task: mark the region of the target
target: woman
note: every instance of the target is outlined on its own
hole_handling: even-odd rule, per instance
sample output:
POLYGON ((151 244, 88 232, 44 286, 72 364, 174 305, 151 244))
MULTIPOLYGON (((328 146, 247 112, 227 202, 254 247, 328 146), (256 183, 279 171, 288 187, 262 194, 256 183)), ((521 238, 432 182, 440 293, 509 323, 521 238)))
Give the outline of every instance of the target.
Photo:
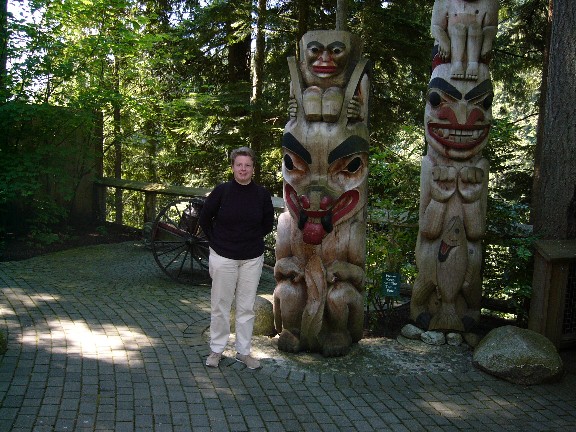
POLYGON ((242 147, 232 151, 230 157, 234 180, 218 185, 206 199, 199 221, 202 229, 208 238, 210 247, 209 270, 212 281, 211 304, 210 346, 211 352, 206 361, 208 367, 218 367, 223 352, 228 342, 230 331, 230 312, 234 295, 236 299, 236 360, 244 363, 249 369, 256 369, 260 367, 259 361, 251 356, 251 340, 254 322, 254 304, 263 264, 264 236, 273 230, 274 211, 271 196, 266 189, 252 181, 255 153, 248 147, 242 147))

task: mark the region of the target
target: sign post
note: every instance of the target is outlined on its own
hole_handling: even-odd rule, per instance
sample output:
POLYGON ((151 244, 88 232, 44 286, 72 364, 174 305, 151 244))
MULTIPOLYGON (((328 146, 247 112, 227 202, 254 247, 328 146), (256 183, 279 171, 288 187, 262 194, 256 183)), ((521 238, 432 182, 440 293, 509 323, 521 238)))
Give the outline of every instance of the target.
POLYGON ((400 296, 400 273, 385 272, 382 274, 381 293, 384 297, 392 297, 396 298, 400 296))

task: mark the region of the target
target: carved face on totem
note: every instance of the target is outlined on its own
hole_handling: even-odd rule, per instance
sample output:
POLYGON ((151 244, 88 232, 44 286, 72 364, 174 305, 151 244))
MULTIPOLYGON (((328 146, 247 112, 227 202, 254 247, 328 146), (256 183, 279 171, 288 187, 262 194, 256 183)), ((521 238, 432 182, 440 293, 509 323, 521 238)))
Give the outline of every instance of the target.
POLYGON ((340 88, 345 85, 354 66, 359 60, 361 53, 361 43, 358 37, 345 31, 312 31, 305 34, 300 41, 300 67, 306 86, 318 86, 324 89, 335 86, 340 88))
POLYGON ((318 142, 312 146, 307 146, 299 141, 292 133, 285 133, 282 143, 283 155, 284 198, 292 217, 298 222, 298 228, 302 231, 304 244, 318 245, 333 230, 336 225, 347 220, 364 208, 366 201, 366 189, 368 170, 368 141, 360 136, 353 135, 346 138, 336 146, 324 145, 331 141, 318 142))
POLYGON ((480 65, 479 74, 477 81, 454 80, 450 78, 450 64, 441 64, 434 69, 428 88, 425 115, 425 134, 427 142, 437 153, 451 159, 460 160, 466 160, 480 153, 487 143, 492 117, 493 88, 487 65, 480 65))

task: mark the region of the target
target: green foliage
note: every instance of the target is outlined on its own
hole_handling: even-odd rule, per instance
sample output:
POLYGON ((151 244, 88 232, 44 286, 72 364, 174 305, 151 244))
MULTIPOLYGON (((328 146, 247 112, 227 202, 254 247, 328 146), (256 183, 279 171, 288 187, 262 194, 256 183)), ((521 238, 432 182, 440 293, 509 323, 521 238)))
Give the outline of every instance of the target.
MULTIPOLYGON (((496 98, 507 102, 504 111, 537 112, 537 102, 543 61, 548 14, 548 0, 505 0, 500 2, 499 23, 498 33, 494 46, 494 61, 491 66, 492 77, 496 82, 505 83, 505 88, 496 92, 496 98)), ((517 116, 522 117, 522 113, 517 116)))
POLYGON ((84 172, 86 160, 82 151, 78 151, 78 147, 70 144, 79 139, 79 145, 86 144, 82 138, 90 121, 89 117, 67 110, 40 105, 30 105, 19 103, 8 103, 0 106, 0 129, 12 133, 0 135, 0 208, 0 235, 12 232, 28 235, 32 241, 43 243, 51 243, 58 240, 52 233, 53 226, 68 220, 69 205, 74 196, 75 188, 84 172))
MULTIPOLYGON (((281 195, 281 137, 287 118, 289 79, 286 57, 296 55, 299 30, 334 29, 336 2, 313 0, 306 2, 279 1, 270 3, 265 18, 266 41, 263 70, 263 99, 252 99, 252 84, 247 77, 231 80, 235 48, 249 40, 256 16, 253 3, 244 0, 195 2, 180 1, 156 2, 125 0, 97 0, 54 2, 36 0, 22 3, 37 11, 37 20, 9 19, 10 38, 7 50, 10 67, 4 91, 10 100, 40 103, 39 107, 9 105, 0 106, 0 124, 4 141, 0 151, 0 231, 17 222, 32 223, 35 238, 52 242, 47 226, 67 218, 66 202, 74 195, 74 186, 83 168, 72 172, 63 169, 62 161, 71 159, 71 151, 61 144, 61 131, 79 129, 62 123, 71 116, 49 114, 48 105, 101 113, 103 120, 103 174, 137 180, 210 187, 230 177, 227 155, 232 148, 255 143, 259 157, 257 179, 277 195, 281 195)), ((349 29, 363 38, 365 55, 371 62, 371 147, 367 273, 373 300, 379 288, 380 273, 385 270, 401 271, 405 283, 415 278, 414 257, 418 216, 420 158, 424 148, 422 125, 424 98, 430 72, 432 40, 430 32, 431 0, 379 1, 349 2, 349 29)), ((521 298, 528 295, 531 239, 520 227, 528 223, 528 206, 530 202, 538 95, 543 54, 547 0, 501 0, 500 23, 491 69, 495 86, 494 121, 490 143, 484 154, 491 163, 485 260, 486 293, 497 298, 521 298)), ((140 227, 144 199, 141 193, 124 192, 124 223, 140 227)), ((114 209, 112 195, 107 208, 114 209)))
POLYGON ((366 257, 367 301, 380 310, 385 302, 381 295, 381 278, 383 272, 400 273, 402 282, 409 283, 413 282, 415 275, 415 263, 414 252, 418 227, 419 160, 401 156, 388 149, 373 151, 370 157, 369 198, 369 214, 366 257))
POLYGON ((495 194, 491 194, 488 203, 487 233, 484 242, 485 248, 483 256, 483 293, 485 297, 506 301, 512 304, 516 311, 517 319, 521 321, 526 319, 530 299, 532 292, 532 271, 533 259, 532 252, 535 238, 532 234, 531 226, 528 225, 529 207, 525 204, 505 200, 495 194))
POLYGON ((487 220, 487 231, 484 242, 485 248, 483 256, 483 296, 510 302, 515 306, 518 321, 525 320, 532 290, 532 252, 535 239, 529 224, 533 166, 533 158, 535 139, 526 132, 535 130, 523 119, 519 122, 513 122, 507 117, 494 119, 489 145, 484 154, 490 162, 490 175, 487 220))

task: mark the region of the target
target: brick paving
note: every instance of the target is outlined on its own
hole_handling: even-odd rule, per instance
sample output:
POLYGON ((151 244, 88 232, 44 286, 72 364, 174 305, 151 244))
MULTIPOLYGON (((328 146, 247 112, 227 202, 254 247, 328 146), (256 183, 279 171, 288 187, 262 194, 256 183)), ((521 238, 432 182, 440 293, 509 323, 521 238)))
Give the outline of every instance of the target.
MULTIPOLYGON (((478 371, 405 374, 371 374, 347 374, 291 368, 289 363, 262 358, 263 369, 252 371, 226 355, 219 369, 208 368, 203 364, 208 351, 205 332, 209 324, 209 285, 187 286, 174 283, 164 276, 145 247, 135 242, 82 248, 38 257, 24 261, 0 263, 0 328, 8 334, 8 352, 0 357, 0 431, 426 431, 576 431, 576 374, 572 367, 559 383, 527 387, 511 384, 478 371)), ((270 275, 266 273, 261 282, 260 294, 270 294, 273 286, 270 275)))

